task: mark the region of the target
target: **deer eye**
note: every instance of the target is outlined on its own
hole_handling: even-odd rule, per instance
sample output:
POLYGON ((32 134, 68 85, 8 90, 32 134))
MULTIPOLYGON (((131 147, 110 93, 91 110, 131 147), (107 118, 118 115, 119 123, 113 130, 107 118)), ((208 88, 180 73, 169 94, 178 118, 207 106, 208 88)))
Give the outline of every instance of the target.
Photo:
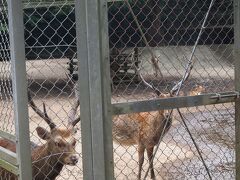
POLYGON ((78 128, 76 127, 74 127, 73 132, 75 135, 78 131, 78 128))
POLYGON ((73 147, 74 145, 74 148, 76 144, 76 140, 74 140, 72 144, 73 147))
POLYGON ((65 147, 65 143, 61 141, 56 141, 55 144, 57 146, 60 148, 61 148, 65 147))

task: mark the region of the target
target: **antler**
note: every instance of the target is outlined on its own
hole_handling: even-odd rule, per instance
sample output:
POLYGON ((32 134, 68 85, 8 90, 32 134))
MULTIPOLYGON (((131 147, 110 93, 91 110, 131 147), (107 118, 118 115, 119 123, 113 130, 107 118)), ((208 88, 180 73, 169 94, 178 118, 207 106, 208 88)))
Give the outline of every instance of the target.
POLYGON ((28 101, 31 107, 40 117, 44 119, 49 126, 51 130, 55 128, 56 126, 54 122, 53 122, 51 118, 49 118, 48 113, 47 115, 45 103, 43 103, 43 112, 36 106, 32 99, 32 97, 30 91, 28 91, 28 101))
POLYGON ((74 104, 72 108, 69 113, 69 124, 70 124, 74 127, 80 120, 80 115, 79 117, 75 119, 76 114, 77 110, 77 109, 80 104, 79 100, 77 98, 77 100, 74 104))
POLYGON ((159 89, 158 89, 152 85, 147 82, 146 81, 143 77, 141 73, 139 71, 138 73, 141 79, 144 83, 146 85, 152 89, 153 91, 154 89, 154 92, 158 95, 156 96, 160 96, 162 94, 159 89))
MULTIPOLYGON (((138 68, 134 65, 135 68, 137 73, 140 77, 144 84, 151 88, 157 95, 158 96, 160 96, 162 94, 160 90, 147 82, 146 81, 143 77, 139 70, 139 68, 138 68)), ((133 51, 131 56, 131 60, 133 60, 134 54, 136 52, 133 51)))

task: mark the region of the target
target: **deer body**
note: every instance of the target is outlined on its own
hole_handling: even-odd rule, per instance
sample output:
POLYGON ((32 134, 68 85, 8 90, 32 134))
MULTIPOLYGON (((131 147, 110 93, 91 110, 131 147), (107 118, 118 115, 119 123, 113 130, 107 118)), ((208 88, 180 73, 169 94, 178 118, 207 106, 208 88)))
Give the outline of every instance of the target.
MULTIPOLYGON (((138 179, 141 179, 141 173, 142 167, 144 160, 144 153, 146 149, 150 165, 151 178, 154 179, 156 178, 154 173, 153 164, 153 150, 155 145, 157 145, 160 139, 161 135, 163 136, 167 133, 170 128, 172 124, 172 119, 166 115, 166 111, 162 110, 157 111, 127 114, 113 117, 113 128, 112 132, 114 141, 122 145, 130 146, 133 145, 137 145, 138 147, 139 166, 138 175, 138 179)), ((156 88, 152 86, 145 81, 142 76, 140 76, 145 84, 154 90, 158 97, 163 98, 170 97, 172 94, 163 94, 156 88)), ((197 86, 186 95, 198 95, 202 93, 206 89, 202 86, 197 86)))
POLYGON ((153 112, 145 112, 128 114, 124 115, 116 116, 113 119, 113 138, 114 140, 122 145, 126 145, 128 146, 141 143, 146 147, 153 146, 157 143, 160 135, 163 128, 165 116, 163 111, 155 111, 153 112))
POLYGON ((147 153, 150 165, 151 178, 155 180, 155 174, 154 174, 152 158, 153 158, 153 150, 155 145, 157 145, 161 135, 163 132, 163 135, 168 131, 172 123, 172 119, 167 120, 164 110, 160 111, 146 112, 127 114, 125 115, 115 116, 113 119, 113 140, 121 145, 125 145, 128 146, 137 145, 138 147, 139 168, 138 173, 138 179, 141 179, 141 175, 142 167, 144 160, 144 153, 146 149, 147 153))

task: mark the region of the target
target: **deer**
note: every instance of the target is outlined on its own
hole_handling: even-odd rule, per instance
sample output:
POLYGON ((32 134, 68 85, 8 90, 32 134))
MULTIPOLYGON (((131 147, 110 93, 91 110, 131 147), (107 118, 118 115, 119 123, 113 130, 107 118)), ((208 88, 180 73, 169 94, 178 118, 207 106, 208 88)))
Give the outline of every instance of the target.
POLYGON ((193 96, 200 95, 204 92, 206 91, 206 90, 205 86, 199 85, 195 85, 192 90, 188 93, 189 96, 193 96))
MULTIPOLYGON (((141 178, 142 167, 144 162, 144 155, 146 150, 148 159, 149 163, 149 166, 151 178, 155 180, 156 178, 154 171, 153 162, 153 154, 154 148, 159 142, 161 135, 163 138, 169 130, 172 125, 172 119, 166 110, 156 110, 158 111, 144 112, 134 113, 121 115, 117 116, 113 116, 112 126, 112 130, 113 140, 117 143, 124 146, 130 146, 137 145, 138 155, 138 173, 137 178, 140 180, 141 178)), ((170 94, 160 92, 160 90, 146 82, 143 77, 140 73, 138 73, 143 83, 152 89, 155 93, 157 98, 165 98, 170 97, 170 94)))
MULTIPOLYGON (((151 179, 157 179, 154 172, 153 161, 153 152, 154 148, 159 142, 161 136, 164 137, 169 130, 172 125, 172 118, 169 114, 167 110, 159 110, 157 111, 145 112, 125 114, 123 115, 112 115, 112 134, 114 142, 115 142, 123 146, 130 146, 137 145, 138 153, 138 173, 137 178, 140 180, 141 178, 142 167, 144 162, 144 154, 146 150, 149 162, 150 173, 151 179)), ((157 98, 166 98, 175 96, 171 93, 162 93, 159 89, 152 85, 147 82, 138 71, 138 74, 144 84, 151 88, 154 92, 157 98)), ((202 86, 197 86, 191 91, 186 94, 192 96, 202 94, 200 93, 206 89, 202 86)), ((77 93, 75 105, 70 114, 72 120, 74 119, 77 107, 80 105, 78 97, 78 92, 76 89, 75 93, 77 93)), ((77 86, 74 87, 77 88, 77 86)))
MULTIPOLYGON (((77 163, 79 158, 77 155, 75 148, 76 144, 76 140, 74 137, 76 130, 75 125, 80 121, 80 117, 73 119, 69 118, 68 126, 64 128, 58 128, 51 118, 47 114, 45 103, 43 103, 43 111, 37 107, 32 99, 30 91, 28 94, 28 102, 31 108, 49 125, 50 131, 42 127, 39 126, 35 129, 40 139, 47 141, 41 145, 34 145, 31 150, 32 168, 32 179, 37 180, 55 180, 62 170, 64 165, 68 165, 75 166, 77 163)), ((0 146, 9 150, 16 153, 16 143, 6 139, 0 139, 0 146)), ((18 180, 17 176, 8 171, 4 169, 0 168, 0 177, 1 179, 7 176, 10 177, 10 180, 18 180)), ((76 108, 73 107, 71 111, 74 111, 76 108)))
MULTIPOLYGON (((144 161, 144 154, 146 150, 148 158, 150 167, 151 178, 156 179, 153 166, 153 151, 155 146, 157 145, 161 135, 164 136, 169 130, 172 124, 172 118, 168 114, 166 110, 156 110, 158 111, 146 112, 134 113, 122 115, 116 116, 118 115, 112 115, 112 131, 113 141, 121 145, 126 146, 130 146, 137 145, 138 153, 138 174, 137 176, 139 180, 141 179, 142 168, 144 161)), ((170 97, 170 94, 165 94, 161 92, 155 87, 146 82, 140 74, 140 76, 143 82, 152 89, 153 89, 155 93, 158 98, 165 98, 170 97)), ((80 105, 78 97, 76 97, 75 108, 77 108, 77 105, 80 105)), ((75 116, 76 109, 74 109, 70 115, 73 119, 75 116)), ((74 87, 77 88, 77 86, 74 87)))
POLYGON ((179 96, 192 96, 201 95, 202 93, 206 91, 206 87, 203 85, 194 85, 192 89, 189 91, 179 91, 179 96))
MULTIPOLYGON (((172 125, 172 119, 171 114, 169 114, 167 110, 156 110, 158 111, 133 113, 121 115, 112 115, 112 132, 113 140, 117 143, 124 146, 130 146, 137 145, 138 153, 138 172, 137 176, 138 180, 142 179, 141 178, 142 167, 144 162, 144 154, 147 150, 147 155, 149 162, 149 166, 151 179, 156 179, 156 176, 154 172, 153 161, 154 156, 153 155, 154 147, 159 144, 160 138, 165 136, 169 130, 172 125)), ((142 82, 153 90, 157 98, 166 98, 174 96, 174 94, 170 92, 171 93, 162 93, 159 89, 152 85, 147 82, 140 73, 138 68, 133 65, 142 81, 142 82)), ((198 86, 192 91, 191 91, 189 95, 199 95, 199 92, 205 90, 202 86, 198 86)), ((74 87, 75 91, 76 99, 77 99, 75 108, 80 105, 78 97, 79 95, 76 83, 74 87)), ((73 119, 75 116, 76 109, 71 112, 71 118, 73 119)), ((131 55, 133 59, 134 51, 131 55)))
MULTIPOLYGON (((158 144, 161 134, 165 135, 169 130, 172 124, 172 119, 167 117, 164 110, 158 110, 160 111, 145 112, 135 113, 117 116, 113 117, 113 128, 112 132, 113 136, 113 140, 119 144, 125 146, 130 146, 137 145, 138 153, 138 179, 141 180, 141 174, 142 168, 144 161, 144 156, 145 150, 147 151, 148 161, 149 159, 150 167, 151 179, 156 179, 153 166, 153 153, 154 147, 158 144)), ((159 96, 161 98, 165 96, 159 96)))
MULTIPOLYGON (((130 146, 137 145, 138 153, 138 180, 142 179, 141 178, 141 174, 142 168, 144 161, 144 153, 146 149, 149 162, 149 166, 151 178, 155 180, 156 178, 154 171, 153 162, 153 151, 155 146, 158 145, 161 136, 164 137, 169 130, 172 125, 172 118, 170 114, 169 114, 167 110, 157 110, 159 111, 146 112, 134 113, 116 116, 113 116, 112 127, 112 133, 114 141, 121 145, 130 146)), ((137 71, 139 76, 144 84, 154 91, 157 98, 165 98, 172 97, 175 95, 171 93, 163 93, 157 88, 153 85, 149 84, 143 77, 138 69, 137 71)), ((204 90, 205 92, 205 87, 197 85, 187 95, 191 96, 196 95, 200 95, 204 90)))

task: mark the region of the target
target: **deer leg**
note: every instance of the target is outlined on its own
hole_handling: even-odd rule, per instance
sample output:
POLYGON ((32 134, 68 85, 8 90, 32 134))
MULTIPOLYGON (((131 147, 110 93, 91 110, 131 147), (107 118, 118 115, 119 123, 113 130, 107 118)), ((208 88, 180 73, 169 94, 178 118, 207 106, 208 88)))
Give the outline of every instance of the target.
POLYGON ((141 172, 144 160, 144 155, 145 147, 143 145, 139 145, 138 148, 139 165, 138 178, 138 180, 142 179, 141 178, 141 172))
POLYGON ((151 179, 155 179, 154 180, 156 179, 154 172, 153 165, 153 151, 154 147, 149 147, 151 148, 147 148, 147 153, 149 161, 150 167, 151 179))

